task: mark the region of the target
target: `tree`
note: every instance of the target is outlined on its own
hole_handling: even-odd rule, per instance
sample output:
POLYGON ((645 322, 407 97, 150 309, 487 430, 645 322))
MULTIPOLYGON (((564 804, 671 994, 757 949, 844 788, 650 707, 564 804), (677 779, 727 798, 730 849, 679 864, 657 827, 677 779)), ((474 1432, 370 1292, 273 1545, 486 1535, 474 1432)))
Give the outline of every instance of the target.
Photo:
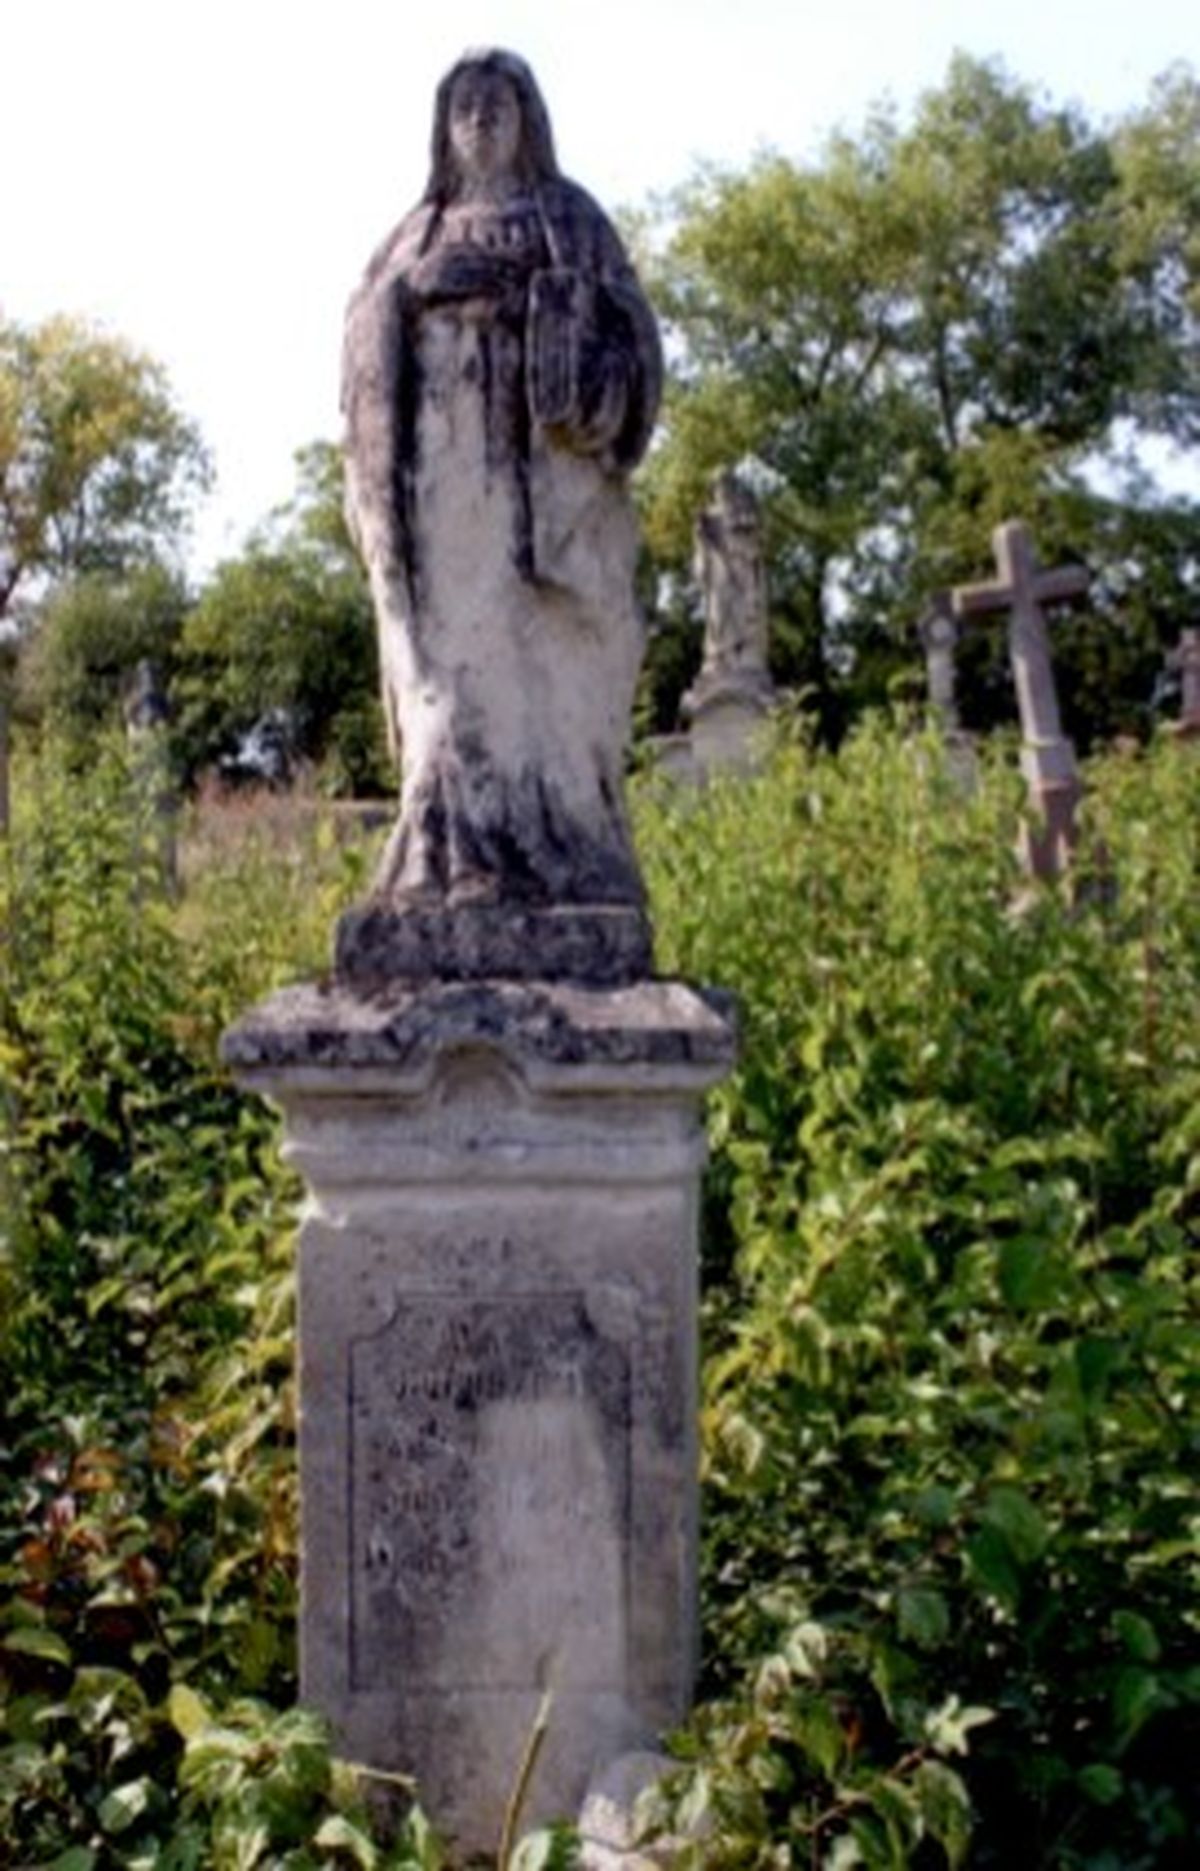
MULTIPOLYGON (((684 574, 695 515, 713 470, 740 462, 766 498, 775 675, 810 690, 829 733, 917 659, 916 620, 933 590, 987 572, 991 525, 1018 514, 1033 523, 1046 557, 1073 556, 1107 568, 1098 593, 1109 671, 1148 702, 1157 655, 1190 610, 1200 578, 1200 505, 1159 499, 1140 470, 1137 446, 1149 433, 1188 441, 1200 425, 1195 262, 1200 239, 1200 86, 1182 69, 1162 81, 1145 112, 1106 132, 1073 109, 1053 108, 995 66, 957 57, 943 86, 922 98, 907 129, 887 110, 874 113, 857 139, 839 133, 808 166, 766 155, 744 174, 704 171, 671 204, 651 259, 675 360, 663 440, 643 479, 647 533, 658 570, 684 574), (1155 574, 1146 555, 1168 552, 1155 574)), ((1067 717, 1083 736, 1120 724, 1119 703, 1093 685, 1085 708, 1067 675, 1067 717)), ((982 724, 1006 685, 983 683, 982 724)))
POLYGON ((159 555, 181 529, 191 495, 206 484, 209 466, 196 430, 175 406, 162 367, 124 342, 72 318, 56 317, 30 329, 0 317, 0 620, 11 614, 15 600, 47 582, 93 572, 119 573, 159 555))
POLYGON ((84 572, 52 592, 40 610, 38 626, 24 644, 21 672, 22 701, 35 715, 49 719, 77 741, 88 741, 95 731, 117 720, 139 664, 150 663, 164 687, 170 677, 188 600, 181 578, 160 564, 137 565, 120 576, 102 572, 84 572))
POLYGON ((178 735, 184 767, 191 775, 212 764, 236 765, 254 739, 267 736, 285 769, 301 761, 332 761, 331 782, 343 791, 379 790, 390 784, 379 700, 373 611, 367 586, 343 518, 341 453, 330 443, 316 442, 296 454, 298 481, 295 497, 250 538, 242 555, 218 565, 185 622, 173 694, 179 709, 178 735))

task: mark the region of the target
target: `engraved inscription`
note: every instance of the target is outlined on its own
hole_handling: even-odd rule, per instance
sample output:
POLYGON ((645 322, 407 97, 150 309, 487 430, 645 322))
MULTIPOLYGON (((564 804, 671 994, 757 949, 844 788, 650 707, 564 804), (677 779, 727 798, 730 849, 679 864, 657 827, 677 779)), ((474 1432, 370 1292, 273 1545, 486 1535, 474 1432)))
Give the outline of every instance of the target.
POLYGON ((625 1679, 629 1532, 630 1361, 627 1346, 599 1330, 579 1292, 559 1291, 482 1297, 441 1293, 403 1295, 385 1328, 352 1340, 349 1349, 351 1636, 352 1689, 534 1687, 548 1671, 561 1685, 620 1688, 625 1679))

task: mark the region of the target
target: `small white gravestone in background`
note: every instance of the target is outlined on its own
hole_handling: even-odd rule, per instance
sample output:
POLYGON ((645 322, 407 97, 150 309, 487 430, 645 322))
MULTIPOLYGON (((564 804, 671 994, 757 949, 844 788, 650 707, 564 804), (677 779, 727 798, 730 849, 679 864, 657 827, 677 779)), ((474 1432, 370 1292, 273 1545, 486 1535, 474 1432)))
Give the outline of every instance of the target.
POLYGON ((1179 673, 1181 694, 1179 718, 1172 724, 1172 731, 1180 737, 1189 739, 1200 737, 1200 629, 1189 627, 1182 631, 1178 645, 1168 658, 1168 666, 1179 673))
POLYGON ((1083 598, 1091 580, 1083 566, 1044 571, 1037 566, 1030 531, 1022 522, 1006 522, 996 529, 993 540, 999 579, 957 588, 952 593, 953 612, 959 620, 997 612, 1008 616, 1008 642, 1022 733, 1022 764, 1036 822, 1023 830, 1022 857, 1031 874, 1047 880, 1063 875, 1076 842, 1076 807, 1082 791, 1072 744, 1062 728, 1044 607, 1083 598))
POLYGON ((918 626, 926 660, 930 722, 942 738, 947 768, 963 791, 972 792, 977 778, 972 738, 962 729, 957 701, 956 660, 958 628, 949 592, 941 591, 934 595, 918 626))
POLYGON ((223 1046, 240 1079, 284 1107, 288 1155, 309 1186, 299 1245, 302 1695, 326 1713, 348 1758, 416 1776, 424 1804, 461 1853, 494 1852, 546 1688, 554 1701, 528 1790, 527 1824, 577 1813, 593 1777, 656 1742, 687 1713, 696 1657, 696 1241, 704 1091, 728 1072, 735 1051, 727 1007, 717 994, 653 977, 644 895, 625 815, 621 775, 643 630, 632 590, 636 539, 627 478, 648 440, 660 389, 655 322, 615 232, 595 202, 559 174, 546 110, 530 70, 509 52, 463 58, 439 87, 426 197, 376 252, 348 313, 345 371, 349 505, 375 596, 386 710, 404 762, 399 817, 367 900, 340 919, 333 980, 287 989, 241 1019, 223 1046))
POLYGON ((704 600, 705 630, 702 666, 695 681, 682 700, 682 714, 688 726, 687 746, 692 766, 700 774, 716 770, 744 768, 754 763, 758 739, 775 695, 767 664, 769 624, 766 579, 758 502, 733 471, 725 470, 713 477, 710 500, 697 521, 694 569, 704 600))

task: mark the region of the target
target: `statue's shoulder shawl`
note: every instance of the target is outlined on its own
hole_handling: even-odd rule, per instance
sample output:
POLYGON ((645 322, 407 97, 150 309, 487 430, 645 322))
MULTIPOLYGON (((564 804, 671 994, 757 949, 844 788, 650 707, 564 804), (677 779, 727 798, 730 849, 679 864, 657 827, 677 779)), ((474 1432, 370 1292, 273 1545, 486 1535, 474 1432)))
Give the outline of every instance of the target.
POLYGON ((420 253, 427 242, 435 211, 431 204, 423 202, 405 216, 389 233, 372 254, 362 277, 351 296, 346 313, 350 316, 381 289, 385 289, 420 253))
POLYGON ((563 176, 543 179, 537 186, 537 202, 556 264, 582 267, 602 274, 629 273, 631 269, 618 235, 604 211, 584 188, 563 176))

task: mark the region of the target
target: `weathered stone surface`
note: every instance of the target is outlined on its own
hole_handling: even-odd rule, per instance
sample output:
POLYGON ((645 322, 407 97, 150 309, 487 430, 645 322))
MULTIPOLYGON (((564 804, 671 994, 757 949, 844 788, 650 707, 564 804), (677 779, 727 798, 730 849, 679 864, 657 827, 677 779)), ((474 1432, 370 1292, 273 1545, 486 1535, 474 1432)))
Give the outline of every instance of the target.
POLYGON ((941 736, 947 772, 961 791, 968 793, 975 791, 978 778, 974 746, 971 735, 962 728, 958 707, 956 659, 958 628, 949 590, 935 593, 917 627, 926 656, 930 723, 941 736))
POLYGON ((688 777, 702 778, 707 772, 751 767, 761 750, 762 731, 775 695, 767 665, 768 639, 767 588, 757 501, 731 471, 723 471, 713 478, 711 501, 697 519, 694 568, 705 602, 705 638, 701 671, 682 699, 682 716, 689 725, 687 758, 668 755, 667 767, 688 777))
POLYGON ((384 904, 368 904, 348 911, 338 922, 334 966, 339 979, 370 987, 397 980, 569 979, 607 985, 647 978, 652 966, 652 939, 645 911, 635 906, 535 908, 515 904, 393 908, 384 904))
MULTIPOLYGON (((468 55, 445 78, 436 98, 431 176, 424 197, 376 252, 348 311, 344 370, 348 511, 368 568, 378 621, 386 716, 402 774, 401 814, 373 885, 373 903, 390 909, 468 904, 641 905, 642 893, 623 808, 623 757, 645 630, 632 589, 637 537, 626 480, 649 440, 663 375, 656 325, 616 233, 595 202, 558 172, 546 110, 529 68, 511 54, 497 51, 468 55)), ((500 945, 494 973, 508 968, 507 924, 487 924, 500 945)))
POLYGON ((957 731, 961 725, 958 711, 955 661, 958 637, 958 629, 949 592, 936 593, 918 626, 926 657, 928 693, 931 714, 935 723, 943 733, 957 731))
POLYGON ((716 989, 697 990, 677 981, 644 981, 618 990, 601 990, 572 983, 490 981, 476 984, 438 984, 422 989, 397 984, 372 996, 357 993, 336 982, 302 984, 283 990, 244 1016, 222 1038, 222 1056, 243 1077, 298 1072, 309 1066, 357 1073, 384 1070, 393 1086, 424 1085, 436 1062, 446 1053, 491 1049, 512 1067, 538 1079, 566 1066, 601 1078, 611 1067, 678 1067, 708 1080, 733 1064, 732 998, 716 989))
POLYGON ((310 1190, 299 1248, 303 1695, 330 1716, 342 1750, 377 1767, 416 1772, 433 1815, 467 1849, 494 1849, 528 1728, 547 1682, 556 1698, 531 1794, 531 1819, 576 1813, 592 1775, 617 1756, 649 1745, 687 1711, 695 1660, 695 1250, 698 1179, 704 1153, 699 1094, 729 1068, 734 1037, 721 1000, 666 981, 609 990, 564 983, 441 984, 366 997, 337 984, 289 989, 247 1016, 227 1037, 224 1051, 244 1084, 275 1097, 287 1115, 287 1152, 310 1190))
POLYGON ((367 902, 342 919, 332 979, 286 990, 244 1016, 225 1037, 224 1054, 240 1081, 283 1107, 286 1153, 308 1188, 298 1251, 302 1694, 330 1718, 341 1753, 378 1768, 415 1774, 432 1817, 464 1853, 494 1851, 528 1735, 548 1686, 554 1704, 525 1818, 574 1815, 596 1770, 653 1740, 687 1712, 696 1648, 696 1243, 703 1095, 731 1066, 735 1042, 725 997, 650 977, 649 934, 622 801, 623 752, 643 632, 633 593, 635 536, 626 478, 648 441, 662 379, 655 325, 616 235, 596 205, 558 172, 545 108, 529 71, 508 53, 462 59, 438 90, 429 189, 372 260, 348 313, 344 374, 349 510, 375 597, 388 728, 402 767, 401 811, 367 902))
POLYGON ((724 684, 718 689, 701 690, 699 683, 690 691, 689 710, 691 722, 689 740, 692 760, 700 775, 752 769, 762 757, 769 711, 773 697, 773 691, 724 684))
POLYGON ((1030 532, 1022 522, 1007 522, 996 529, 993 541, 999 576, 996 581, 956 588, 951 594, 954 613, 958 619, 999 612, 1008 616, 1008 643, 1022 732, 1022 764, 1037 822, 1025 826, 1020 850, 1027 869, 1035 876, 1051 880, 1065 872, 1076 841, 1076 806, 1082 790, 1072 744, 1062 728, 1044 607, 1082 599, 1090 585, 1089 573, 1080 565, 1045 571, 1037 566, 1030 532))
POLYGON ((669 1836, 642 1842, 641 1808, 644 1797, 679 1764, 663 1754, 636 1750, 607 1764, 590 1784, 579 1818, 581 1871, 660 1871, 676 1862, 684 1841, 669 1836))
POLYGON ((1178 672, 1180 683, 1180 712, 1177 721, 1172 724, 1172 731, 1182 738, 1189 739, 1200 737, 1200 629, 1188 628, 1182 631, 1179 643, 1168 659, 1168 667, 1178 672))
POLYGON ((766 578, 757 500, 732 471, 724 470, 714 477, 709 505, 699 515, 696 531, 695 567, 705 604, 705 638, 699 692, 721 679, 771 688, 767 669, 768 627, 766 578))

